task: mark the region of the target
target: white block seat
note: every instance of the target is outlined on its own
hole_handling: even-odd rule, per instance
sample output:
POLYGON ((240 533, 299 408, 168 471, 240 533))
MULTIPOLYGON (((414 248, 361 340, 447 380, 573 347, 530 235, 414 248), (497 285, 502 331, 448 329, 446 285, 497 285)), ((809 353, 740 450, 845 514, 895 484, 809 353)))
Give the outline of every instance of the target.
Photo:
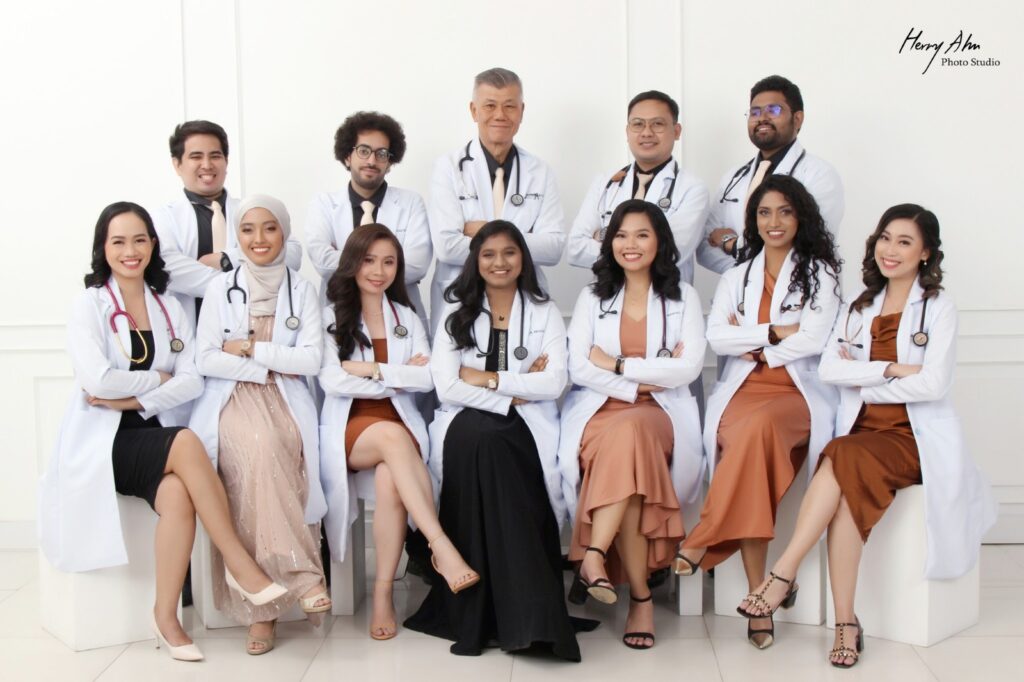
MULTIPOLYGON (((977 565, 965 575, 953 580, 927 580, 924 576, 926 555, 925 514, 925 494, 922 486, 916 485, 897 492, 894 502, 871 532, 861 558, 855 601, 855 610, 867 635, 919 646, 931 646, 977 623, 979 618, 980 598, 979 569, 977 565)), ((834 604, 829 593, 827 604, 827 625, 834 628, 835 618, 834 604)))
MULTIPOLYGON (((679 616, 702 616, 704 604, 703 599, 703 591, 704 572, 699 570, 695 575, 685 577, 673 576, 676 580, 677 612, 679 616)), ((699 519, 701 509, 703 505, 705 491, 704 490, 694 503, 682 505, 684 528, 690 529, 694 527, 699 519)))
POLYGON ((151 626, 152 610, 155 600, 155 570, 154 539, 158 517, 143 499, 118 495, 118 503, 123 536, 128 556, 128 564, 79 573, 67 573, 54 569, 41 552, 39 560, 40 594, 40 618, 42 627, 69 647, 77 651, 125 644, 153 638, 151 626))
MULTIPOLYGON (((779 609, 774 616, 775 622, 787 622, 812 625, 820 625, 823 621, 825 605, 825 563, 826 553, 823 541, 818 541, 802 562, 796 577, 800 589, 795 607, 788 609, 779 609)), ((719 615, 741 617, 735 609, 749 591, 749 587, 739 550, 734 555, 714 569, 715 614, 719 615)), ((769 571, 782 553, 792 536, 801 503, 807 487, 807 462, 805 462, 779 505, 776 516, 775 539, 770 543, 766 565, 769 571)))
POLYGON ((357 494, 357 517, 349 530, 343 563, 331 560, 330 567, 331 581, 332 615, 351 616, 358 610, 366 596, 366 558, 365 511, 366 487, 369 487, 368 499, 373 500, 373 470, 359 472, 355 477, 356 483, 355 490, 350 492, 357 494))

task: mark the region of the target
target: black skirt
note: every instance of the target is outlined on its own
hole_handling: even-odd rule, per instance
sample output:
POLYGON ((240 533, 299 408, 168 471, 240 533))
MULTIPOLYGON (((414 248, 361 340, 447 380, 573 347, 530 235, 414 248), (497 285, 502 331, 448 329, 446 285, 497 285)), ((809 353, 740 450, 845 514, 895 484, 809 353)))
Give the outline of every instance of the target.
POLYGON ((500 646, 504 651, 546 650, 563 659, 580 662, 580 651, 564 600, 561 552, 557 522, 549 503, 538 453, 530 429, 513 408, 508 416, 466 408, 453 419, 444 442, 443 480, 439 516, 441 525, 469 565, 481 575, 481 583, 454 596, 440 576, 417 612, 404 622, 407 628, 455 641, 450 652, 459 655, 479 655, 486 646, 500 646))

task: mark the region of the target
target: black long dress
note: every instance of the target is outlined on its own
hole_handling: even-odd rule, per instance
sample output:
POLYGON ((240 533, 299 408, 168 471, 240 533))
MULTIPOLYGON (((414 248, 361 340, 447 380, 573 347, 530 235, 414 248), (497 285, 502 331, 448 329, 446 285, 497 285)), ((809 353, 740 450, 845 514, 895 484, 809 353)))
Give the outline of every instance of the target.
MULTIPOLYGON (((452 420, 444 442, 443 476, 439 516, 441 525, 469 565, 481 574, 481 583, 454 596, 443 579, 437 579, 419 610, 405 621, 406 628, 455 641, 450 650, 455 655, 480 655, 484 647, 499 646, 505 651, 544 650, 576 663, 582 659, 565 603, 558 526, 547 495, 539 456, 530 429, 513 407, 506 416, 466 407, 452 420)), ((491 348, 498 350, 487 359, 487 371, 502 371, 507 365, 507 330, 492 330, 491 348)))

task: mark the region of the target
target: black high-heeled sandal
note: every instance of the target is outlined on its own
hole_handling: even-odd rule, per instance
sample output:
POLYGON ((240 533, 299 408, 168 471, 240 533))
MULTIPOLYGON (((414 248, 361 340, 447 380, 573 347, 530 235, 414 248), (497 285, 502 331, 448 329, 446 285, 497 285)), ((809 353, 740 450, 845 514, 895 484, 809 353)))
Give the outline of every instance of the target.
POLYGON ((681 544, 678 548, 673 560, 672 569, 676 576, 686 577, 694 575, 700 567, 700 565, 707 553, 707 548, 697 562, 692 561, 682 554, 681 544))
POLYGON ((855 617, 855 622, 851 623, 836 623, 835 627, 839 634, 839 646, 832 649, 829 654, 829 659, 832 666, 840 668, 852 668, 859 660, 859 655, 864 649, 864 643, 863 630, 858 618, 855 617), (843 628, 850 627, 856 628, 857 633, 855 638, 854 649, 845 645, 843 628), (848 658, 853 659, 852 663, 846 665, 845 660, 848 658), (840 657, 838 661, 831 659, 837 655, 840 657))
MULTIPOLYGON (((585 603, 588 596, 606 604, 615 604, 617 600, 617 595, 610 580, 599 577, 590 582, 581 576, 582 561, 575 573, 574 579, 567 598, 570 603, 577 605, 581 605, 585 603)), ((606 552, 596 547, 586 547, 587 552, 592 551, 598 553, 606 559, 606 552)))
POLYGON ((747 618, 760 618, 772 616, 780 608, 788 609, 795 605, 799 587, 794 579, 785 579, 770 571, 769 579, 758 593, 749 593, 745 598, 749 606, 757 606, 762 609, 763 613, 754 613, 738 606, 736 610, 741 615, 747 618), (776 579, 790 586, 787 593, 781 602, 774 608, 764 599, 764 594, 776 579))
MULTIPOLYGON (((622 641, 628 648, 643 650, 653 648, 655 641, 655 634, 648 632, 626 632, 623 636, 622 641), (640 644, 631 643, 627 639, 651 639, 650 646, 644 643, 640 644)), ((653 597, 653 593, 649 593, 647 597, 643 598, 637 598, 630 594, 630 600, 637 603, 642 603, 651 601, 653 597)))
POLYGON ((751 644, 760 650, 766 649, 774 644, 774 623, 773 618, 770 614, 768 617, 771 622, 770 628, 754 629, 749 619, 748 621, 747 634, 748 640, 751 644), (758 635, 768 635, 759 644, 754 638, 758 635))

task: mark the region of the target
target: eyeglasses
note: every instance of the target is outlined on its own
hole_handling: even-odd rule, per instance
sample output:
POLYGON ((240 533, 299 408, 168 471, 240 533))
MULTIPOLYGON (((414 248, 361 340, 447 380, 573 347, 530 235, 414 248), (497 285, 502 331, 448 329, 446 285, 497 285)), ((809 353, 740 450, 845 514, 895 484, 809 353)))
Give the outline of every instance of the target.
POLYGON ((633 118, 628 121, 628 128, 631 133, 642 133, 648 126, 653 134, 660 134, 666 131, 669 125, 667 121, 661 118, 649 119, 633 118))
POLYGON ((385 148, 372 149, 369 145, 361 144, 354 147, 353 150, 359 158, 368 159, 373 155, 379 162, 388 162, 393 156, 389 149, 385 148))
POLYGON ((765 115, 769 118, 778 118, 784 110, 783 105, 777 104, 770 104, 763 106, 752 106, 745 115, 749 118, 758 119, 765 115))

